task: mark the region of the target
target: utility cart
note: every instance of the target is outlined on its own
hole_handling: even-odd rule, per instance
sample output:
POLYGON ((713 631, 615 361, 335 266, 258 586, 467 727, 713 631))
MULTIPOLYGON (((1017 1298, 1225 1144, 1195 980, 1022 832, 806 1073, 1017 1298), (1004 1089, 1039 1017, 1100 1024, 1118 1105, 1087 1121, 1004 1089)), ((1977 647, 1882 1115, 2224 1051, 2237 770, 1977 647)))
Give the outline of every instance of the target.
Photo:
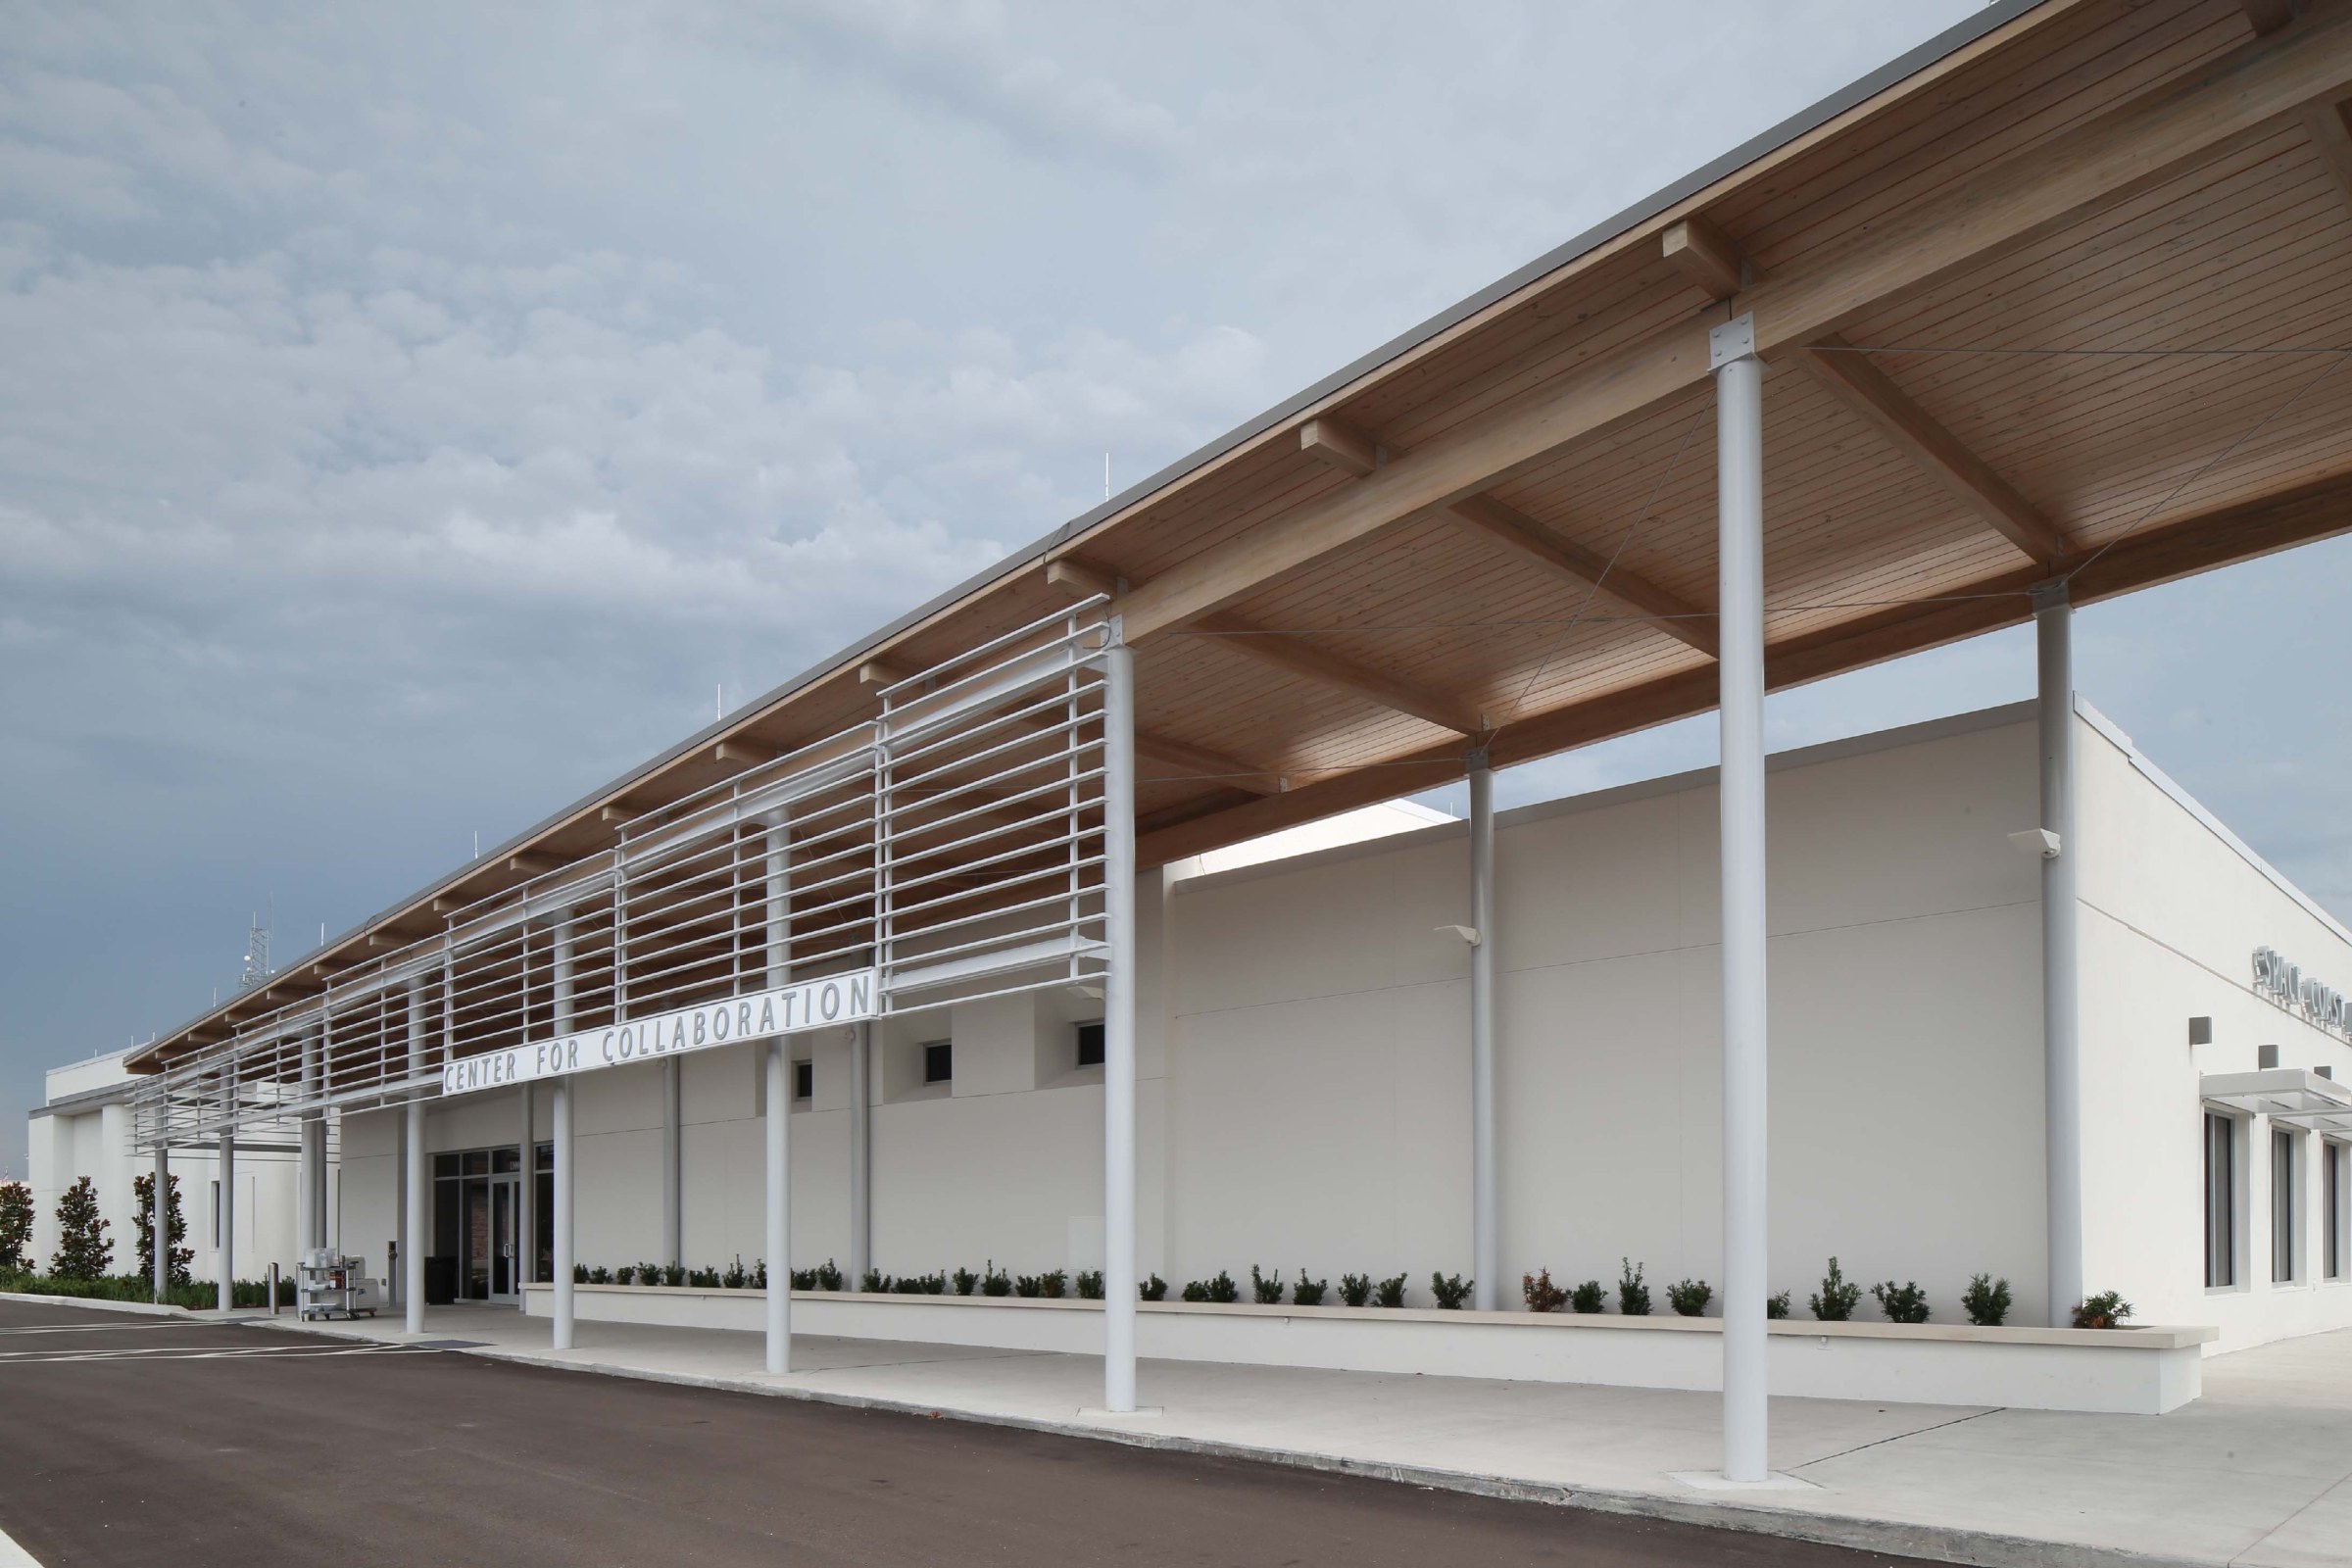
POLYGON ((363 1260, 330 1249, 315 1249, 303 1254, 298 1265, 296 1298, 299 1318, 306 1321, 342 1315, 347 1318, 375 1315, 383 1300, 381 1283, 365 1275, 363 1260))

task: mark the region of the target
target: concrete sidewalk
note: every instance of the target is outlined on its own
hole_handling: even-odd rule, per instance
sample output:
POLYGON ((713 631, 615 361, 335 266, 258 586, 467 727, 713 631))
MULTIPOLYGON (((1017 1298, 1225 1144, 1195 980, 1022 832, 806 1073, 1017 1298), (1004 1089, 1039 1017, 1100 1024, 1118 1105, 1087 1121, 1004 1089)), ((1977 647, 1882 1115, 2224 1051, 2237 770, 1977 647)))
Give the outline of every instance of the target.
MULTIPOLYGON (((1744 1529, 1956 1561, 1992 1564, 2241 1564, 2256 1568, 2352 1564, 2352 1331, 2314 1337, 2208 1360, 2202 1399, 2163 1417, 1791 1399, 1773 1401, 1773 1465, 1806 1485, 1768 1492, 1710 1493, 1675 1477, 1718 1466, 1718 1398, 1710 1394, 1147 1361, 1140 1388, 1158 1414, 1116 1418, 1080 1413, 1100 1401, 1100 1360, 1084 1356, 809 1337, 797 1338, 794 1373, 765 1376, 758 1335, 582 1321, 574 1350, 551 1351, 548 1321, 500 1308, 460 1307, 430 1312, 426 1339, 463 1342, 475 1354, 627 1376, 892 1408, 1398 1479, 1425 1485, 1744 1529)), ((398 1317, 311 1328, 363 1339, 404 1340, 398 1317)))

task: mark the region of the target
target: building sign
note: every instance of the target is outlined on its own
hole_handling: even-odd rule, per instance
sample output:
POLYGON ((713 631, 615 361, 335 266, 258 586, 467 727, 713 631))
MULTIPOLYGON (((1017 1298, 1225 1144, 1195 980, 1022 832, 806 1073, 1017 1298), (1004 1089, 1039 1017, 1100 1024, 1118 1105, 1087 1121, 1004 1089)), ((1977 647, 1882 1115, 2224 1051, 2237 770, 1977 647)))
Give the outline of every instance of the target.
POLYGON ((443 1067, 442 1095, 455 1096, 874 1017, 875 971, 870 968, 690 1007, 650 1015, 448 1062, 443 1067))
POLYGON ((2253 956, 2253 988, 2256 993, 2325 1031, 2352 1039, 2352 1006, 2343 993, 2314 978, 2306 977, 2298 966, 2270 947, 2257 948, 2253 956))

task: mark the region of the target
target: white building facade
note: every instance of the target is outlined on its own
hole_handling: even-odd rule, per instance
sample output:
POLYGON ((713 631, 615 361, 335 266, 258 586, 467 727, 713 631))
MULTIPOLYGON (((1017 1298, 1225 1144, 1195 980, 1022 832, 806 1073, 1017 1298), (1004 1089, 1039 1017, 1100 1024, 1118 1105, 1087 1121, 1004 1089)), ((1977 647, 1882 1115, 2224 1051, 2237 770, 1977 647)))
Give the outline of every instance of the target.
MULTIPOLYGON (((133 1149, 131 1101, 137 1080, 124 1069, 125 1052, 114 1052, 52 1069, 45 1075, 46 1102, 27 1118, 28 1177, 36 1214, 26 1260, 34 1270, 46 1270, 59 1243, 57 1206, 65 1192, 83 1176, 91 1179, 112 1245, 111 1271, 125 1275, 139 1272, 136 1178, 152 1173, 152 1161, 133 1149)), ((222 1193, 218 1157, 194 1150, 175 1157, 170 1166, 180 1196, 191 1280, 208 1281, 219 1278, 223 1219, 227 1220, 237 1277, 262 1280, 273 1263, 289 1278, 297 1257, 293 1150, 240 1142, 227 1195, 222 1193)), ((340 1195, 340 1172, 329 1166, 329 1234, 335 1227, 334 1200, 340 1195)))
MULTIPOLYGON (((1939 1326, 1966 1323, 1959 1298, 1978 1272, 2010 1282, 2013 1326, 2048 1322, 2039 861, 2011 840, 2037 819, 2036 719, 2030 704, 1779 756, 1770 773, 1770 1284, 1801 1322, 1831 1255, 1859 1284, 1918 1282, 1939 1326)), ((1138 893, 1137 1250, 1139 1273, 1182 1284, 1258 1267, 1285 1277, 1406 1276, 1408 1309, 1431 1306, 1430 1275, 1472 1272, 1467 825, 1438 822, 1215 872, 1186 863, 1144 875, 1138 893)), ((2215 822, 2092 710, 2076 713, 2085 1290, 2120 1292, 2142 1324, 2214 1327, 2209 1352, 2352 1324, 2346 1214, 2352 1048, 2328 984, 2352 984, 2352 935, 2215 822), (2254 984, 2257 951, 2284 956, 2308 977, 2291 1005, 2254 984)), ((1494 925, 1500 1306, 1517 1308, 1523 1274, 1615 1285, 1623 1259, 1640 1265, 1663 1314, 1668 1284, 1712 1278, 1723 1258, 1717 806, 1711 771, 1500 813, 1494 925)), ((857 1028, 793 1035, 792 1265, 910 1276, 964 1269, 1075 1275, 1103 1266, 1104 1126, 1097 988, 1071 985, 895 1016, 872 1024, 863 1124, 853 1107, 857 1028)), ((575 1076, 575 1257, 582 1271, 662 1263, 719 1271, 763 1260, 763 1078, 753 1044, 575 1076)), ((519 1304, 553 1269, 550 1086, 539 1083, 424 1102, 437 1294, 519 1304)), ((342 1118, 341 1245, 372 1260, 401 1235, 405 1161, 398 1109, 342 1118)), ((579 1313, 757 1325, 756 1292, 640 1292, 580 1287, 579 1313)), ((1031 1326, 976 1327, 980 1342, 1034 1343, 1031 1326)), ((935 1313, 903 1337, 944 1337, 935 1313)))

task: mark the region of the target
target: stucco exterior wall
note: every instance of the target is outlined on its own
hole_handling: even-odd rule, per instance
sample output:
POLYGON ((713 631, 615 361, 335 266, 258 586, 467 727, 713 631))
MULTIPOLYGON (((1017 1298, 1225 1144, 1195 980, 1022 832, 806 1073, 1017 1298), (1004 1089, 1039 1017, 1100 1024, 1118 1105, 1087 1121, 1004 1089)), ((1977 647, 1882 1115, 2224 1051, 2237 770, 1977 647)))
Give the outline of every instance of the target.
POLYGON ((2251 985, 2252 950, 2267 943, 2341 989, 2352 990, 2352 941, 2338 923, 2308 906, 2240 846, 2167 788, 2169 781, 2111 725, 2087 713, 2077 722, 2083 998, 2086 1283, 2091 1290, 2119 1289, 2148 1321, 2212 1323, 2223 1331, 2214 1351, 2352 1324, 2352 1284, 2321 1278, 2323 1199, 2318 1137, 2305 1136, 2302 1278, 2288 1285, 2271 1282, 2268 1119, 2256 1116, 2240 1127, 2252 1156, 2244 1161, 2239 1282, 2211 1292, 2204 1285, 2200 1074, 2254 1071, 2261 1045, 2276 1044, 2281 1066, 2331 1066, 2337 1079, 2352 1082, 2352 1047, 2256 994, 2251 985), (2213 1019, 2212 1043, 2189 1045, 2190 1017, 2213 1019))

